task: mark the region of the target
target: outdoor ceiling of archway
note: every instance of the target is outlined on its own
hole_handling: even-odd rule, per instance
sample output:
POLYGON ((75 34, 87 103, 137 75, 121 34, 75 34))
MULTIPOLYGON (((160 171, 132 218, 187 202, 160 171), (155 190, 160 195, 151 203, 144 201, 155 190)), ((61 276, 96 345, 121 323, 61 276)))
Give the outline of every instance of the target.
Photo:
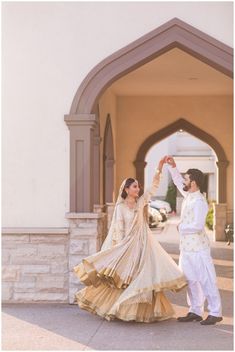
POLYGON ((112 84, 109 89, 117 96, 150 95, 233 95, 233 80, 205 63, 185 52, 177 48, 171 50, 128 74, 112 84))

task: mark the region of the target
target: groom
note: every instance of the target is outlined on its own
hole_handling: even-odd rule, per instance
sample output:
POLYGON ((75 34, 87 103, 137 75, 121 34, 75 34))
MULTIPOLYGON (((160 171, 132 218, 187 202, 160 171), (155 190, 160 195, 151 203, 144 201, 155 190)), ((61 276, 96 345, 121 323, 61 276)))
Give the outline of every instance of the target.
POLYGON ((189 169, 186 173, 183 178, 177 168, 174 160, 172 156, 165 156, 165 163, 167 163, 174 183, 184 198, 181 211, 181 220, 177 227, 180 234, 180 249, 179 266, 184 273, 188 281, 187 292, 187 301, 190 307, 187 315, 183 317, 176 318, 180 322, 200 321, 201 325, 212 325, 222 320, 221 298, 216 283, 216 274, 210 251, 209 239, 204 229, 206 217, 208 210, 207 201, 201 192, 202 188, 204 175, 199 169, 189 169), (204 309, 204 301, 207 298, 209 314, 204 321, 202 317, 204 309))

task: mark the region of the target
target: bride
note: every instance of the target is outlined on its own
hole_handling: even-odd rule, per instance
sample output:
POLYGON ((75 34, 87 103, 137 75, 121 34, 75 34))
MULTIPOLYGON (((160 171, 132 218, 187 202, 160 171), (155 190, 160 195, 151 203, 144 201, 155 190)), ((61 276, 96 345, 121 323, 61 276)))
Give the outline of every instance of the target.
POLYGON ((83 259, 81 263, 72 268, 74 273, 86 287, 75 293, 75 302, 81 308, 110 320, 117 318, 125 321, 150 322, 172 318, 175 312, 171 304, 165 295, 163 290, 179 291, 187 285, 186 278, 175 262, 162 247, 157 240, 148 225, 148 204, 151 197, 156 193, 162 174, 162 169, 165 158, 160 161, 152 182, 151 187, 146 190, 142 196, 138 196, 139 191, 138 180, 131 178, 125 179, 121 184, 109 231, 100 251, 83 259))

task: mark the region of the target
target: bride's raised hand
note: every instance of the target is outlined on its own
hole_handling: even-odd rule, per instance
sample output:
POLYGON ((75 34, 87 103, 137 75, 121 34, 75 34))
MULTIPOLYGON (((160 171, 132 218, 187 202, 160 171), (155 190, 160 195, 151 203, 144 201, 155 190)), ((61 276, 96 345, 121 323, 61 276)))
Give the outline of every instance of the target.
POLYGON ((161 159, 160 160, 158 165, 158 169, 161 173, 162 171, 162 170, 164 163, 166 163, 167 158, 166 160, 167 156, 165 156, 161 159))

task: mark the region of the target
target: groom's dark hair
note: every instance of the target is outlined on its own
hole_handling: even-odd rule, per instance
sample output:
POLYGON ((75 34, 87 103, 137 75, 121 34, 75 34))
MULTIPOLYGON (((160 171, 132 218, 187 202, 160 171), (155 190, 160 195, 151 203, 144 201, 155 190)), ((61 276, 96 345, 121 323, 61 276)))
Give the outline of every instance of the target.
POLYGON ((188 174, 191 181, 195 181, 195 182, 199 188, 202 193, 204 182, 204 176, 203 172, 198 169, 195 169, 191 168, 193 169, 187 169, 189 170, 185 173, 188 174))

